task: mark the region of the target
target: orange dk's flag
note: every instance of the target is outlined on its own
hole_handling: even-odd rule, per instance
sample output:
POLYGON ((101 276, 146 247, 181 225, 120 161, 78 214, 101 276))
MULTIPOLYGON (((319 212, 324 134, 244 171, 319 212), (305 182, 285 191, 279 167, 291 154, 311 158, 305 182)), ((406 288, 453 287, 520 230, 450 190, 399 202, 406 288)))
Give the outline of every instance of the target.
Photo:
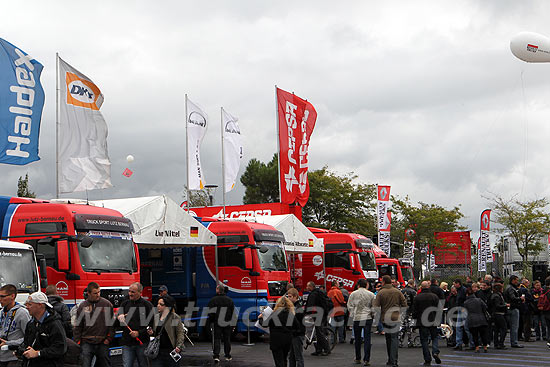
POLYGON ((312 104, 301 98, 276 87, 277 99, 279 154, 280 202, 284 204, 292 204, 297 203, 303 207, 307 203, 309 195, 309 185, 307 176, 309 161, 308 151, 311 135, 314 130, 317 114, 312 104))

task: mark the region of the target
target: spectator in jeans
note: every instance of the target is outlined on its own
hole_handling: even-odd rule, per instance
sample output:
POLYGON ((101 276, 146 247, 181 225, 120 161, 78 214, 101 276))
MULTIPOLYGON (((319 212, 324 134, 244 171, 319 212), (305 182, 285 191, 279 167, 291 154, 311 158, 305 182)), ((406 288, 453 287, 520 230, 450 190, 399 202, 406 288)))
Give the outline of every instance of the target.
POLYGON ((438 330, 437 328, 440 324, 442 309, 442 303, 440 306, 440 299, 432 290, 428 281, 423 281, 421 284, 421 292, 414 298, 413 305, 413 318, 416 319, 416 324, 419 328, 420 339, 422 346, 424 361, 424 365, 430 365, 433 357, 437 364, 442 363, 439 357, 438 340, 438 330), (431 355, 428 344, 431 339, 432 345, 432 352, 431 355))
POLYGON ((335 333, 338 337, 339 343, 345 343, 345 329, 346 325, 344 324, 346 303, 343 294, 338 285, 338 281, 332 281, 332 286, 327 295, 331 300, 333 304, 333 309, 330 316, 332 317, 333 326, 335 333))
POLYGON ((539 298, 543 291, 540 280, 535 280, 533 283, 533 289, 531 290, 531 294, 533 298, 534 307, 533 318, 533 327, 535 331, 536 335, 536 340, 538 341, 542 340, 546 340, 546 324, 544 316, 542 311, 538 310, 537 306, 539 298))
POLYGON ((293 302, 295 309, 295 316, 297 321, 298 327, 294 330, 292 338, 292 346, 290 350, 289 357, 289 367, 304 367, 303 348, 303 344, 305 337, 305 333, 306 329, 303 321, 304 315, 304 310, 303 303, 299 296, 299 292, 294 288, 292 288, 287 291, 287 296, 290 301, 293 302))
MULTIPOLYGON (((17 288, 12 284, 6 284, 0 288, 0 306, 2 307, 0 313, 0 346, 19 346, 23 341, 27 324, 31 319, 28 310, 22 305, 15 301, 17 294, 17 288)), ((18 358, 14 355, 12 350, 0 350, 0 367, 15 367, 19 365, 18 358)))
POLYGON ((404 295, 396 288, 392 286, 392 280, 389 275, 385 275, 382 279, 383 287, 378 293, 374 301, 374 307, 379 308, 380 310, 380 316, 384 326, 388 359, 387 365, 394 366, 398 366, 398 336, 402 310, 406 308, 407 304, 404 295))
POLYGON ((118 310, 117 322, 121 325, 123 331, 121 340, 123 356, 123 363, 124 367, 133 367, 136 359, 139 367, 147 367, 148 363, 144 353, 145 348, 149 342, 148 327, 153 327, 154 317, 153 305, 142 297, 143 286, 139 283, 132 283, 129 288, 129 298, 123 302, 118 310))
POLYGON ((361 335, 363 335, 364 341, 364 365, 366 366, 370 365, 371 339, 371 330, 373 322, 372 312, 373 313, 372 307, 375 295, 367 289, 369 283, 364 279, 358 279, 358 289, 352 292, 348 300, 348 307, 353 324, 354 335, 358 336, 355 340, 355 364, 361 364, 361 335))
POLYGON ((109 346, 114 336, 113 323, 113 307, 111 303, 100 296, 101 289, 97 282, 92 282, 88 284, 86 291, 88 295, 87 299, 80 304, 77 309, 74 330, 74 340, 81 345, 81 351, 83 367, 91 367, 93 357, 96 357, 95 366, 102 367, 110 367, 111 363, 109 355, 109 346))
POLYGON ((327 316, 328 318, 325 302, 326 296, 321 289, 317 288, 313 281, 309 281, 307 284, 306 289, 309 293, 306 304, 306 314, 311 315, 315 317, 315 333, 317 340, 315 347, 316 351, 311 354, 315 356, 326 356, 331 353, 328 342, 325 335, 326 335, 325 329, 327 326, 327 316))
POLYGON ((520 297, 518 289, 519 287, 519 279, 516 275, 510 276, 510 284, 506 288, 503 295, 506 302, 511 305, 507 312, 506 317, 507 323, 510 329, 510 337, 511 347, 516 348, 523 348, 523 346, 518 343, 519 315, 519 309, 523 302, 523 299, 520 297))

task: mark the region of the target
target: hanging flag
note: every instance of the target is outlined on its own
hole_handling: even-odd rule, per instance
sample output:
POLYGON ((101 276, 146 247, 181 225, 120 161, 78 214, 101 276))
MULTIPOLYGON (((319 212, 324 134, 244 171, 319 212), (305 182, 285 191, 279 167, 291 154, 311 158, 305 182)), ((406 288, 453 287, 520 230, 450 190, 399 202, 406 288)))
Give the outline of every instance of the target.
POLYGON ((38 152, 39 148, 39 136, 42 111, 44 103, 44 92, 40 82, 40 78, 43 66, 29 55, 10 43, 0 38, 0 163, 19 165, 24 165, 39 160, 38 152))
POLYGON ((108 130, 107 125, 100 111, 104 98, 98 87, 87 77, 58 57, 60 90, 59 95, 59 118, 58 147, 59 157, 58 188, 60 193, 68 193, 96 189, 102 189, 112 187, 111 178, 111 163, 108 156, 107 141, 108 130))
POLYGON ((224 172, 225 192, 231 191, 234 187, 240 166, 241 161, 243 157, 243 151, 241 135, 238 119, 230 114, 222 108, 222 121, 224 168, 224 172))
POLYGON ((309 195, 309 185, 307 177, 309 162, 308 152, 311 135, 314 130, 317 114, 312 104, 301 98, 276 87, 278 120, 279 158, 280 202, 284 204, 293 204, 297 202, 302 208, 307 203, 309 195))
POLYGON ((390 204, 390 186, 377 186, 377 196, 378 200, 377 205, 377 215, 379 238, 378 244, 381 249, 390 257, 391 245, 390 239, 391 221, 391 213, 388 209, 390 204))
POLYGON ((207 122, 208 118, 206 113, 198 106, 186 98, 186 103, 187 115, 186 119, 187 139, 187 164, 188 190, 203 190, 205 183, 200 160, 200 147, 207 128, 207 122))
POLYGON ((409 228, 405 230, 405 239, 403 249, 403 258, 408 259, 413 267, 414 265, 414 246, 415 244, 414 237, 416 233, 414 229, 410 227, 409 228))
POLYGON ((486 271, 486 262, 492 262, 492 255, 490 247, 489 235, 490 225, 490 218, 491 210, 487 209, 481 213, 480 220, 480 262, 479 266, 478 271, 486 271))

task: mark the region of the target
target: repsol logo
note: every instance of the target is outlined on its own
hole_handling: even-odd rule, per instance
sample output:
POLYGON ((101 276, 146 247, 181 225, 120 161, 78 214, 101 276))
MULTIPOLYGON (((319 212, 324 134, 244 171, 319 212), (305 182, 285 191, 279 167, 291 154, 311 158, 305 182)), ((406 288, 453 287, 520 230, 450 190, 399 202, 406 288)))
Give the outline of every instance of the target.
POLYGON ((72 97, 77 100, 83 103, 93 103, 95 100, 95 95, 93 91, 89 87, 85 85, 79 80, 75 80, 69 84, 69 91, 72 97))

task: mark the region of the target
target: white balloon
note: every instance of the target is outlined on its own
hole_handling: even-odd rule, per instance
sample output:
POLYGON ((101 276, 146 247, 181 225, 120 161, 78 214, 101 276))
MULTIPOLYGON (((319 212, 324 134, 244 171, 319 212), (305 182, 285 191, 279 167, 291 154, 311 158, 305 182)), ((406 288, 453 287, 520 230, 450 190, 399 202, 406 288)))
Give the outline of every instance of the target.
POLYGON ((126 158, 126 159, 128 163, 132 163, 134 160, 134 156, 132 155, 128 155, 126 158))
POLYGON ((512 38, 510 44, 510 48, 513 54, 518 58, 526 62, 531 62, 535 63, 540 62, 550 62, 550 39, 543 35, 532 32, 521 32, 512 38))

